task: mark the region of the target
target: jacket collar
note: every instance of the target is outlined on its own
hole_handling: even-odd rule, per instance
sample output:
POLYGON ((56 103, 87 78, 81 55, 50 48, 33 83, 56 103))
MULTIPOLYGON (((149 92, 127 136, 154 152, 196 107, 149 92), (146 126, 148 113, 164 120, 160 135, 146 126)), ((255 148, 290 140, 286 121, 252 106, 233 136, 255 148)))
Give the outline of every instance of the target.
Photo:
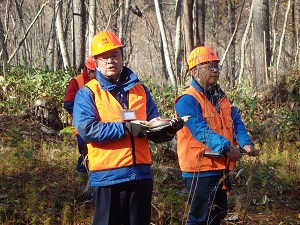
POLYGON ((106 77, 96 68, 95 72, 96 78, 100 84, 101 88, 105 91, 110 91, 118 87, 122 87, 124 91, 127 91, 140 82, 136 74, 131 70, 125 66, 123 66, 123 69, 120 76, 120 80, 118 83, 114 83, 111 81, 106 77))

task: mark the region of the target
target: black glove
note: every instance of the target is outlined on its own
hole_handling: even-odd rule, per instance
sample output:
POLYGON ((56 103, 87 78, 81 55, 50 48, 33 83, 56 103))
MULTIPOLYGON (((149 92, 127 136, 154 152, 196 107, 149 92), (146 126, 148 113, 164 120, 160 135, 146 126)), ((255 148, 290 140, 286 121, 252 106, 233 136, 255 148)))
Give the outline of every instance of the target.
POLYGON ((125 130, 131 135, 132 135, 138 138, 142 138, 146 136, 149 130, 149 126, 148 128, 147 126, 132 122, 125 122, 124 125, 125 130))
POLYGON ((181 117, 177 117, 179 118, 173 118, 170 122, 171 126, 169 127, 168 128, 166 131, 167 134, 173 136, 171 135, 175 135, 177 131, 183 128, 185 122, 184 121, 181 117))

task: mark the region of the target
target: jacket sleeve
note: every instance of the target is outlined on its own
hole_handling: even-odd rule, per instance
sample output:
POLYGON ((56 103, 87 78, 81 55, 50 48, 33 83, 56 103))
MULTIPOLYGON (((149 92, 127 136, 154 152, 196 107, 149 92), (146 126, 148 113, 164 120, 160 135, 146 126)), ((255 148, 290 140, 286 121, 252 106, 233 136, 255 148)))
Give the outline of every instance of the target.
POLYGON ((114 123, 110 122, 100 122, 100 116, 98 113, 93 96, 93 94, 88 87, 84 86, 77 92, 74 103, 73 117, 75 126, 83 140, 87 143, 97 142, 98 143, 107 143, 119 140, 126 137, 122 122, 118 122, 114 123))
POLYGON ((254 146, 253 141, 252 143, 251 139, 246 130, 244 123, 241 118, 240 114, 236 108, 234 107, 233 106, 231 115, 234 125, 234 132, 236 140, 238 143, 240 147, 244 147, 246 145, 250 145, 254 146))
POLYGON ((218 134, 213 131, 203 117, 202 113, 201 106, 196 100, 195 98, 189 95, 184 95, 175 103, 175 110, 179 117, 190 115, 191 116, 185 124, 190 131, 194 138, 201 142, 205 144, 211 149, 216 152, 222 153, 226 152, 230 148, 231 144, 229 140, 218 134))
POLYGON ((73 108, 75 96, 79 88, 78 89, 78 84, 76 80, 77 79, 71 79, 71 81, 69 83, 64 100, 64 107, 69 114, 72 115, 73 113, 73 108))

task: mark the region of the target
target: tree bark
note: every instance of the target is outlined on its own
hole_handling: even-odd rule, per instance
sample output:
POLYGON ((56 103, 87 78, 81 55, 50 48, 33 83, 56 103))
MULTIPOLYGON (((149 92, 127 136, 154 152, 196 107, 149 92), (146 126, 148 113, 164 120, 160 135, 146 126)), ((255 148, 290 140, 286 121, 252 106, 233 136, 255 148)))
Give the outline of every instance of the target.
POLYGON ((55 24, 56 16, 55 7, 55 3, 53 0, 50 7, 52 12, 52 14, 50 14, 49 12, 47 21, 51 21, 51 25, 49 35, 49 39, 47 48, 46 53, 47 57, 45 57, 46 59, 46 65, 51 69, 56 71, 57 65, 55 62, 56 42, 56 33, 55 24))
POLYGON ((23 37, 19 43, 17 47, 14 51, 10 56, 7 62, 9 64, 20 48, 26 39, 27 36, 30 30, 36 21, 38 17, 41 13, 43 9, 48 3, 50 1, 45 2, 41 7, 41 8, 29 26, 25 32, 24 36, 23 37))
POLYGON ((160 31, 162 40, 163 50, 166 64, 168 75, 171 83, 175 88, 177 85, 171 63, 170 54, 168 48, 168 43, 166 37, 163 21, 161 13, 159 0, 154 0, 155 5, 156 13, 157 18, 160 31))
POLYGON ((243 33, 240 49, 240 68, 238 79, 239 84, 240 83, 242 82, 242 78, 244 70, 245 60, 245 45, 251 25, 252 18, 253 12, 253 4, 251 4, 251 8, 249 14, 248 21, 245 29, 243 33))
POLYGON ((253 13, 253 25, 254 43, 253 41, 254 49, 255 75, 253 81, 253 88, 255 92, 261 90, 265 83, 265 72, 268 65, 266 60, 269 56, 268 49, 269 51, 268 45, 266 41, 268 35, 269 37, 268 31, 269 33, 268 26, 269 28, 268 19, 268 0, 253 0, 253 4, 254 8, 253 13))
POLYGON ((229 76, 230 86, 231 90, 235 85, 236 77, 235 75, 236 71, 236 62, 235 55, 236 57, 235 50, 236 44, 235 42, 237 30, 240 23, 241 16, 244 8, 245 0, 243 1, 239 15, 237 21, 235 21, 235 13, 236 15, 235 6, 235 1, 233 0, 229 0, 227 1, 228 13, 228 21, 229 29, 231 37, 224 54, 223 53, 223 58, 221 59, 220 64, 223 64, 227 54, 227 52, 229 53, 228 62, 228 72, 229 76))
POLYGON ((6 62, 8 59, 8 55, 6 41, 4 28, 0 17, 0 41, 1 39, 0 44, 0 62, 6 62))
POLYGON ((56 0, 56 16, 57 14, 56 21, 56 31, 60 48, 61 53, 63 61, 63 65, 64 69, 70 68, 70 64, 65 41, 64 36, 63 26, 62 21, 62 1, 60 0, 56 0))
POLYGON ((195 13, 196 11, 195 20, 195 36, 194 43, 200 46, 204 46, 205 44, 205 0, 198 0, 194 2, 195 6, 195 13))
MULTIPOLYGON (((22 6, 23 2, 21 1, 22 2, 15 0, 16 9, 18 14, 19 19, 21 28, 22 28, 23 33, 25 33, 26 27, 25 23, 24 25, 24 20, 22 10, 22 6)), ((26 39, 24 39, 24 43, 23 41, 21 48, 22 54, 23 55, 25 56, 23 57, 29 61, 32 61, 29 58, 29 53, 28 55, 29 47, 27 44, 26 39)))
POLYGON ((120 10, 121 11, 120 16, 120 20, 119 25, 120 23, 119 31, 120 29, 119 36, 120 39, 123 43, 124 41, 124 37, 128 36, 126 35, 128 31, 129 25, 129 14, 131 6, 131 0, 125 0, 123 4, 123 8, 122 6, 120 10))
POLYGON ((285 38, 285 33, 287 25, 288 15, 290 10, 291 0, 288 0, 287 8, 286 11, 285 18, 282 30, 282 34, 281 36, 279 48, 277 60, 276 67, 276 73, 278 73, 280 64, 280 60, 283 46, 284 36, 285 38))
POLYGON ((185 47, 185 51, 186 59, 190 53, 191 52, 194 45, 193 40, 193 20, 192 13, 191 13, 193 10, 193 0, 183 0, 183 22, 184 26, 183 27, 184 31, 185 47))
POLYGON ((88 15, 88 32, 87 36, 88 48, 88 55, 92 54, 91 53, 91 42, 93 37, 96 33, 96 0, 89 0, 88 15))
POLYGON ((74 54, 73 55, 73 65, 75 69, 79 72, 84 67, 85 61, 85 31, 86 25, 84 5, 85 0, 73 0, 73 44, 74 42, 73 50, 74 54))
POLYGON ((181 40, 181 0, 176 0, 175 12, 176 22, 175 41, 175 68, 176 66, 175 74, 177 79, 177 83, 181 84, 180 71, 181 73, 182 63, 182 55, 184 55, 180 53, 182 53, 181 40))
MULTIPOLYGON (((297 14, 296 5, 297 7, 296 1, 298 0, 292 0, 291 4, 292 22, 293 41, 293 46, 299 46, 298 33, 299 33, 297 23, 298 19, 297 21, 297 14)), ((297 67, 297 60, 299 52, 299 48, 298 47, 293 49, 293 54, 291 55, 294 55, 293 66, 297 67)))

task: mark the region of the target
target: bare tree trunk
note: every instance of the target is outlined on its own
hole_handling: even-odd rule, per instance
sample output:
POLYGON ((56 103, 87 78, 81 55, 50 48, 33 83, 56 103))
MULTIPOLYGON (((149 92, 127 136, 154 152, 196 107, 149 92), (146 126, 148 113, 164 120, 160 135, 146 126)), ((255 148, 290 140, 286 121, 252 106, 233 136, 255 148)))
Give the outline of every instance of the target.
POLYGON ((235 18, 235 9, 234 0, 226 0, 227 6, 228 19, 227 17, 228 23, 228 30, 229 34, 232 38, 231 39, 230 46, 228 49, 228 54, 229 56, 227 61, 228 63, 228 76, 230 88, 232 90, 235 85, 235 35, 232 34, 234 34, 235 18))
MULTIPOLYGON (((275 0, 275 2, 273 8, 273 12, 271 17, 272 25, 272 37, 273 35, 272 51, 271 55, 270 64, 274 65, 275 63, 276 50, 277 42, 277 30, 276 32, 277 26, 277 14, 278 4, 278 0, 275 0)), ((273 82, 276 78, 276 69, 274 68, 271 74, 271 79, 273 82)))
MULTIPOLYGON (((24 23, 24 20, 22 12, 22 6, 23 2, 22 1, 20 2, 16 0, 15 1, 15 3, 19 19, 21 28, 22 28, 23 33, 25 33, 26 27, 24 23)), ((28 52, 27 52, 29 48, 28 47, 26 39, 25 39, 22 45, 22 47, 23 57, 28 60, 31 61, 28 56, 28 52)))
POLYGON ((235 0, 229 0, 227 1, 228 13, 228 22, 231 38, 223 56, 221 63, 222 65, 227 53, 228 50, 229 54, 228 65, 228 70, 230 85, 230 89, 234 88, 236 80, 236 76, 235 75, 236 71, 235 46, 236 45, 235 40, 236 35, 239 23, 240 23, 241 16, 244 8, 245 0, 243 2, 241 8, 241 10, 238 17, 237 22, 235 22, 235 13, 236 15, 235 6, 235 0))
POLYGON ((268 27, 269 27, 268 22, 268 0, 253 0, 254 7, 253 14, 254 36, 254 52, 255 70, 255 74, 253 82, 253 87, 254 91, 257 91, 262 89, 264 84, 265 84, 265 77, 264 75, 266 70, 264 69, 269 65, 266 65, 266 58, 269 57, 268 54, 268 50, 267 43, 265 43, 265 40, 267 40, 268 32, 269 32, 268 27))
POLYGON ((10 56, 7 62, 8 63, 10 63, 13 58, 16 54, 17 52, 20 48, 26 39, 27 36, 30 30, 34 24, 38 17, 41 13, 43 9, 48 3, 50 1, 45 2, 43 5, 42 5, 40 10, 35 17, 27 29, 26 29, 25 33, 23 37, 19 43, 17 47, 14 51, 10 56))
POLYGON ((156 13, 157 18, 159 27, 161 34, 163 48, 166 64, 168 75, 172 85, 176 87, 177 85, 171 63, 170 54, 169 55, 168 45, 165 32, 164 26, 161 13, 159 3, 160 5, 159 0, 154 0, 155 5, 156 13))
POLYGON ((296 9, 297 3, 296 5, 297 0, 293 0, 292 3, 292 8, 291 6, 292 14, 292 18, 293 36, 293 46, 298 46, 297 48, 293 49, 293 53, 292 55, 296 56, 294 57, 294 61, 293 66, 297 67, 297 60, 299 52, 299 42, 298 31, 299 33, 298 27, 297 25, 299 21, 297 19, 297 14, 296 9))
POLYGON ((288 0, 287 8, 286 11, 285 18, 282 30, 282 34, 281 36, 279 48, 277 61, 276 66, 276 73, 280 72, 279 71, 280 59, 283 46, 284 36, 285 38, 285 33, 287 25, 288 15, 290 10, 291 0, 288 0))
POLYGON ((84 67, 85 61, 85 32, 86 23, 85 20, 84 0, 73 0, 73 44, 74 42, 73 51, 73 65, 76 70, 79 71, 84 67))
POLYGON ((0 40, 1 38, 0 47, 1 47, 0 54, 0 60, 2 63, 2 61, 6 63, 8 60, 8 45, 7 47, 8 36, 7 34, 9 29, 8 28, 9 13, 11 5, 11 1, 10 0, 6 0, 5 13, 5 15, 3 21, 3 25, 1 19, 0 20, 0 40))
POLYGON ((246 28, 245 28, 242 39, 240 49, 241 49, 240 58, 241 56, 240 63, 240 70, 238 78, 238 82, 240 83, 242 82, 242 78, 244 70, 245 60, 245 44, 250 28, 252 19, 253 11, 253 4, 251 4, 251 8, 249 14, 249 16, 246 28))
POLYGON ((90 56, 91 52, 91 42, 93 37, 96 33, 96 0, 89 0, 88 15, 88 33, 87 37, 88 47, 88 53, 90 56))
POLYGON ((293 19, 293 24, 295 24, 294 28, 295 46, 297 46, 295 52, 295 57, 294 62, 295 60, 295 65, 293 66, 298 67, 300 65, 299 48, 300 48, 299 33, 299 25, 300 21, 299 10, 295 10, 296 6, 299 6, 299 0, 294 0, 294 3, 293 8, 295 12, 293 19))
POLYGON ((120 10, 120 20, 119 25, 120 23, 119 32, 119 37, 122 42, 124 41, 124 37, 126 36, 129 24, 129 15, 131 4, 131 0, 125 0, 123 6, 120 10))
MULTIPOLYGON (((2 24, 1 17, 0 19, 0 41, 1 39, 0 44, 0 62, 6 62, 8 59, 8 55, 6 41, 5 32, 2 24)), ((2 66, 2 63, 1 64, 2 66)))
POLYGON ((184 42, 185 49, 185 55, 188 56, 192 50, 193 46, 194 46, 193 39, 193 20, 192 13, 191 13, 193 10, 193 0, 183 0, 183 21, 184 27, 183 25, 184 33, 185 44, 184 42))
POLYGON ((62 3, 64 3, 60 0, 56 0, 56 16, 57 14, 56 21, 56 27, 57 35, 59 43, 60 49, 62 56, 64 69, 70 68, 70 65, 67 50, 66 43, 65 43, 63 27, 62 20, 62 3))
POLYGON ((175 14, 176 18, 176 22, 175 41, 175 69, 176 67, 175 74, 177 79, 177 83, 181 84, 180 71, 181 73, 182 63, 182 54, 179 54, 182 52, 181 41, 181 2, 183 1, 179 0, 176 0, 175 14))
POLYGON ((55 5, 55 1, 52 1, 51 5, 50 9, 51 7, 52 14, 48 13, 48 17, 47 21, 51 21, 51 25, 50 29, 48 45, 47 47, 45 61, 46 59, 46 64, 50 69, 55 70, 57 65, 53 62, 55 62, 56 42, 56 35, 55 22, 56 18, 55 5))
POLYGON ((204 46, 205 42, 205 0, 197 0, 194 2, 196 10, 195 8, 195 19, 195 38, 194 43, 201 46, 204 46))
POLYGON ((109 24, 113 31, 113 32, 117 34, 117 32, 119 37, 120 34, 118 32, 119 25, 118 24, 119 20, 118 22, 118 14, 123 2, 122 0, 121 1, 119 0, 113 0, 113 3, 111 3, 111 21, 110 21, 111 23, 109 24))

